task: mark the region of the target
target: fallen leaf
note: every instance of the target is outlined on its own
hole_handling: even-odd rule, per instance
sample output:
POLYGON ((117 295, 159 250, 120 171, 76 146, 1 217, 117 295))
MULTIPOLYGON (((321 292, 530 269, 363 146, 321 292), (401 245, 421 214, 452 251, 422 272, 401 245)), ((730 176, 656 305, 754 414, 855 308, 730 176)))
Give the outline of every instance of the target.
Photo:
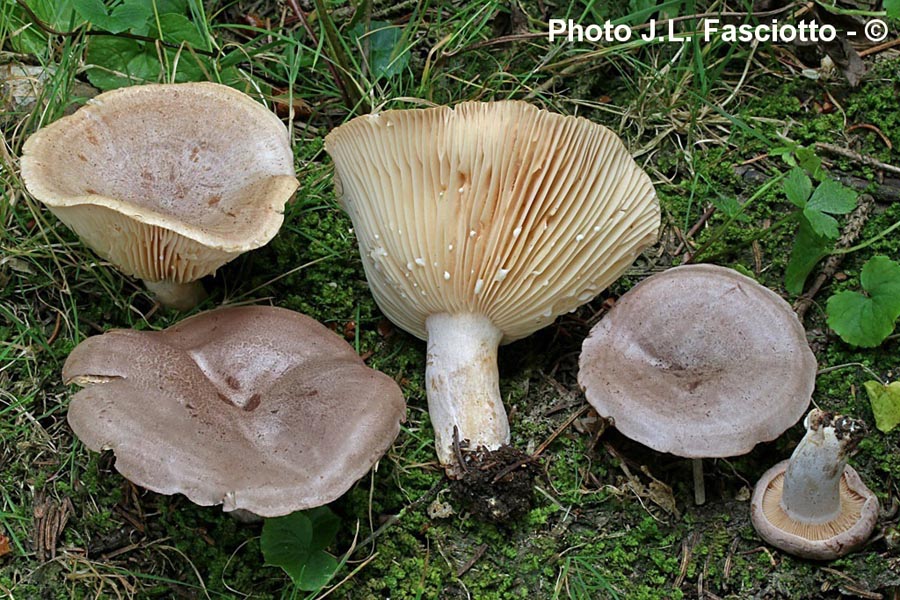
POLYGON ((884 433, 888 433, 900 423, 900 381, 895 381, 886 385, 874 380, 865 382, 864 386, 868 394, 875 419, 877 428, 884 433))
POLYGON ((0 534, 0 557, 4 556, 11 553, 11 549, 10 545, 9 540, 5 535, 0 534))

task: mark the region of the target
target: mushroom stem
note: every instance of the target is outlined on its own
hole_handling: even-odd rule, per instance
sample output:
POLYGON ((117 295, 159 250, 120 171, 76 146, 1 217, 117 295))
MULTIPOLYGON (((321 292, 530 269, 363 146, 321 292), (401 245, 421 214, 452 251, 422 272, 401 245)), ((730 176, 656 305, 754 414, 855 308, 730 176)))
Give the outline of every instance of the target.
POLYGON ((178 283, 164 280, 158 281, 150 281, 144 280, 145 285, 159 303, 165 307, 180 311, 190 310, 208 296, 199 281, 193 281, 185 283, 178 283))
POLYGON ((428 335, 426 373, 426 387, 430 417, 435 431, 436 447, 439 460, 450 472, 458 462, 454 446, 454 428, 459 442, 468 441, 468 449, 483 447, 493 451, 509 441, 509 424, 500 394, 497 353, 502 333, 486 316, 470 313, 456 314, 440 313, 429 316, 425 322, 428 335))
POLYGON ((694 458, 692 461, 693 479, 694 487, 695 505, 702 505, 706 502, 703 463, 703 458, 694 458))
POLYGON ((807 432, 792 454, 784 478, 781 508, 794 520, 809 523, 825 523, 837 519, 841 513, 840 483, 847 463, 847 458, 865 434, 864 424, 858 420, 813 409, 805 419, 807 432))

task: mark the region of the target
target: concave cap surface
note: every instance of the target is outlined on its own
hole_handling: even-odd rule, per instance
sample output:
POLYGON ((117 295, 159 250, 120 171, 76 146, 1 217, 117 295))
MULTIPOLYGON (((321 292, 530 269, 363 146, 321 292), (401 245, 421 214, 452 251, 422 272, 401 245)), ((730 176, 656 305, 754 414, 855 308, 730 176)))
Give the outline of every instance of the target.
POLYGON ((628 437, 661 452, 692 458, 737 456, 748 452, 758 443, 774 439, 801 418, 810 400, 816 376, 816 360, 806 341, 805 331, 788 303, 773 292, 734 270, 712 265, 692 265, 673 268, 647 278, 621 297, 610 312, 592 329, 582 348, 578 380, 588 400, 602 416, 613 417, 617 428, 628 437))
POLYGON ((397 325, 425 340, 427 316, 439 313, 476 313, 486 315, 503 334, 502 343, 522 338, 593 298, 623 273, 645 247, 655 242, 660 221, 659 205, 650 179, 633 160, 621 140, 607 128, 584 119, 550 113, 523 102, 506 101, 489 103, 468 102, 452 107, 388 111, 359 117, 332 131, 326 138, 326 148, 334 160, 340 200, 352 219, 370 287, 382 311, 397 325))
POLYGON ((287 128, 267 108, 237 90, 213 82, 132 86, 107 92, 90 100, 84 107, 38 131, 26 141, 20 167, 27 189, 94 250, 126 273, 148 281, 190 282, 208 274, 245 251, 264 245, 276 234, 282 222, 284 206, 297 187, 287 128))
POLYGON ((785 460, 778 463, 764 473, 755 487, 751 502, 751 519, 758 534, 768 543, 793 555, 816 560, 832 560, 860 548, 869 538, 878 519, 879 505, 877 498, 862 481, 855 469, 846 464, 840 483, 840 496, 841 514, 833 520, 816 523, 804 523, 792 519, 781 505, 781 501, 785 472, 791 460, 785 460))
POLYGON ((367 367, 345 341, 313 319, 285 309, 255 306, 218 309, 196 315, 160 332, 116 330, 86 340, 74 349, 62 369, 65 382, 87 386, 72 397, 67 420, 76 434, 91 450, 114 449, 117 469, 132 482, 164 494, 182 493, 199 505, 224 504, 225 511, 243 509, 268 518, 324 504, 340 496, 383 455, 397 435, 406 409, 400 389, 391 378, 367 367))

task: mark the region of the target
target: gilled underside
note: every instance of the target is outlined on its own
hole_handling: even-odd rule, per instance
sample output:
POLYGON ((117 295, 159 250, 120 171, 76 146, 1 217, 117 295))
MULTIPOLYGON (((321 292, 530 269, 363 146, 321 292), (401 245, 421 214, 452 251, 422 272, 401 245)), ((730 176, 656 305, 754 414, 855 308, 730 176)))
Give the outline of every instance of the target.
POLYGON ((593 298, 623 273, 644 248, 655 241, 660 213, 649 178, 635 163, 618 137, 606 128, 583 119, 560 116, 520 102, 463 103, 453 108, 385 112, 356 119, 334 131, 325 140, 335 162, 343 204, 353 220, 367 276, 378 304, 392 321, 424 340, 428 315, 474 313, 484 315, 502 332, 504 343, 524 337, 593 298))
POLYGON ((846 473, 840 480, 840 502, 841 506, 840 515, 834 519, 817 523, 806 523, 797 521, 788 516, 781 504, 784 473, 777 475, 769 482, 762 501, 762 507, 766 518, 773 526, 786 533, 804 539, 812 541, 821 541, 828 540, 848 531, 859 523, 866 498, 851 488, 847 481, 846 473))
POLYGON ((297 188, 288 131, 276 116, 248 96, 225 86, 207 83, 134 86, 99 95, 72 115, 46 126, 25 142, 21 173, 29 191, 46 205, 100 255, 114 262, 124 271, 147 281, 165 280, 182 283, 207 275, 236 255, 267 243, 280 228, 284 204, 297 188))

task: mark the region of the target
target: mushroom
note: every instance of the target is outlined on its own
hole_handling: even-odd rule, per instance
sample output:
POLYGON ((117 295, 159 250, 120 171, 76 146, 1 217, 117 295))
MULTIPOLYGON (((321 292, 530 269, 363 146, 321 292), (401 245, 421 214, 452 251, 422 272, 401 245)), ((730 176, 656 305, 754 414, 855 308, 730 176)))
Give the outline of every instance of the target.
POLYGON ((179 309, 191 308, 204 296, 199 280, 240 254, 268 243, 282 225, 284 205, 299 185, 293 171, 293 157, 286 128, 276 116, 247 95, 226 86, 210 83, 187 83, 126 87, 99 95, 73 114, 39 130, 26 141, 20 169, 28 192, 43 203, 86 244, 125 273, 142 279, 163 305, 179 309))
POLYGON ((807 343, 803 327, 787 302, 770 290, 732 269, 705 264, 675 267, 645 279, 621 297, 607 315, 592 330, 583 345, 578 378, 588 401, 600 415, 613 418, 617 429, 626 436, 658 451, 694 459, 695 499, 699 505, 705 501, 701 458, 737 456, 749 452, 757 443, 772 440, 799 420, 809 404, 815 381, 816 360, 807 343))
POLYGON ((499 391, 497 346, 523 338, 596 296, 628 268, 645 247, 655 242, 660 219, 658 202, 651 183, 613 131, 584 119, 553 114, 522 102, 507 101, 490 103, 467 102, 451 107, 391 111, 358 117, 328 134, 325 147, 334 160, 338 197, 353 222, 366 275, 377 304, 392 322, 427 343, 426 389, 439 460, 453 474, 455 439, 473 448, 496 449, 509 442, 509 424, 499 391))
POLYGON ((816 560, 831 560, 856 550, 864 544, 871 534, 877 521, 879 506, 877 498, 864 484, 855 470, 847 464, 847 459, 865 434, 865 426, 861 421, 813 408, 805 420, 806 433, 789 460, 781 461, 764 473, 755 488, 751 501, 751 520, 758 534, 768 543, 793 555, 816 560))
POLYGON ((340 496, 382 456, 397 436, 406 406, 398 385, 389 377, 366 366, 343 339, 309 317, 281 308, 249 306, 214 310, 198 314, 162 331, 115 330, 85 340, 72 351, 63 368, 63 381, 84 386, 71 400, 67 419, 76 435, 92 450, 113 449, 118 471, 137 484, 163 494, 182 493, 199 505, 223 504, 226 511, 244 510, 267 518, 325 504, 340 496))

